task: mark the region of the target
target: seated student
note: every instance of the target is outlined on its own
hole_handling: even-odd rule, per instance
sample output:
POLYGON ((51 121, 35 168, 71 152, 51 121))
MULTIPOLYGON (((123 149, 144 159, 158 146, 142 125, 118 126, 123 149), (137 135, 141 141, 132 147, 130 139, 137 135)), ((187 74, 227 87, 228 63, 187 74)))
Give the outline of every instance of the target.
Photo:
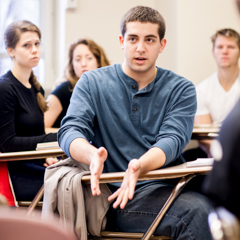
POLYGON ((212 143, 211 150, 213 156, 216 160, 214 163, 213 168, 210 174, 206 178, 203 185, 203 189, 205 193, 213 202, 215 206, 223 206, 234 214, 240 219, 240 209, 239 205, 240 199, 239 180, 240 176, 240 150, 239 146, 240 138, 240 100, 239 100, 228 116, 227 116, 222 125, 219 135, 218 140, 212 143))
MULTIPOLYGON (((165 33, 165 21, 157 10, 142 6, 138 6, 129 10, 121 20, 121 29, 120 44, 125 56, 123 64, 118 64, 84 73, 76 84, 66 116, 62 119, 62 125, 58 132, 58 138, 61 148, 76 161, 89 164, 91 173, 91 183, 92 195, 100 195, 99 178, 102 172, 112 172, 125 171, 125 176, 122 183, 113 183, 108 185, 112 192, 108 200, 113 201, 107 213, 107 230, 130 232, 145 232, 166 200, 173 188, 172 184, 161 181, 150 181, 138 182, 139 175, 155 169, 180 163, 179 156, 191 137, 195 112, 197 106, 195 88, 192 82, 168 70, 154 66, 159 54, 163 51, 166 44, 165 33)), ((178 197, 165 215, 155 232, 157 234, 170 236, 174 239, 211 239, 206 218, 211 208, 205 196, 193 191, 184 190, 178 197)), ((65 190, 58 188, 58 194, 65 190)), ((68 207, 63 204, 62 208, 68 207)))
MULTIPOLYGON (((239 182, 240 178, 240 150, 239 146, 240 138, 240 99, 229 114, 224 121, 220 130, 219 136, 217 140, 213 142, 210 148, 213 156, 216 160, 213 165, 213 169, 204 182, 203 186, 203 190, 206 195, 212 200, 215 207, 221 206, 227 209, 240 219, 240 210, 239 206, 240 198, 239 182)), ((240 0, 236 0, 236 3, 239 14, 240 12, 240 0)))
MULTIPOLYGON (((0 77, 0 152, 7 152, 33 150, 36 148, 37 143, 43 142, 56 141, 57 137, 56 133, 45 134, 44 127, 43 113, 47 110, 47 105, 43 96, 44 92, 33 73, 32 68, 38 65, 41 53, 41 33, 38 27, 26 20, 14 22, 7 27, 4 35, 5 45, 9 55, 13 61, 11 69, 4 75, 0 77)), ((8 168, 11 179, 17 200, 32 200, 42 185, 46 166, 50 165, 58 161, 54 158, 49 158, 45 160, 33 160, 8 162, 8 168)))
POLYGON ((78 80, 84 72, 99 68, 100 67, 108 66, 109 62, 104 52, 104 50, 93 41, 89 39, 78 39, 69 46, 68 57, 68 63, 65 70, 64 75, 65 81, 54 90, 49 96, 47 100, 49 103, 49 110, 45 112, 44 116, 45 120, 45 126, 59 128, 62 119, 66 114, 67 110, 73 90, 78 80))
MULTIPOLYGON (((240 76, 238 63, 240 55, 240 35, 234 29, 221 29, 212 36, 213 50, 213 55, 216 61, 217 67, 217 71, 198 85, 196 88, 197 92, 197 112, 195 118, 195 124, 213 124, 219 126, 231 110, 238 100, 240 95, 240 76)), ((194 160, 199 157, 212 157, 209 151, 211 140, 199 140, 199 148, 188 150, 182 154, 187 161, 194 160)))

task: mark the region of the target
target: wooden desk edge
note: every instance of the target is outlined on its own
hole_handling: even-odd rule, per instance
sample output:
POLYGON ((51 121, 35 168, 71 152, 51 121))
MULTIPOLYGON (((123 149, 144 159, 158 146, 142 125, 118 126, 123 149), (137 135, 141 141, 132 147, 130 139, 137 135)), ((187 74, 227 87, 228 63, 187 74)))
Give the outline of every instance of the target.
MULTIPOLYGON (((212 167, 211 166, 197 167, 188 167, 187 169, 186 164, 182 164, 177 166, 168 168, 155 170, 151 171, 146 174, 142 175, 139 177, 139 181, 147 180, 162 179, 167 179, 178 178, 186 176, 190 174, 195 174, 193 173, 200 174, 205 174, 210 171, 211 171, 212 167)), ((100 178, 100 183, 104 183, 121 182, 123 179, 125 172, 119 172, 115 173, 103 173, 100 178)), ((85 183, 89 183, 90 181, 91 175, 87 175, 82 177, 82 181, 85 183)))
POLYGON ((62 149, 58 148, 60 149, 39 150, 37 151, 35 150, 31 151, 13 152, 4 153, 0 153, 0 162, 5 161, 25 160, 34 159, 44 158, 51 157, 59 157, 65 155, 65 154, 62 149))

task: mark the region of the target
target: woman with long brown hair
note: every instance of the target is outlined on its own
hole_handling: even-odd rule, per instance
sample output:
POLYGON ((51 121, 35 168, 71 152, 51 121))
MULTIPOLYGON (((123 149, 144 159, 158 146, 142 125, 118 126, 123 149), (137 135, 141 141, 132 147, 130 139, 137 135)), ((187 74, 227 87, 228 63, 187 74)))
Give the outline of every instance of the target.
POLYGON ((93 41, 89 39, 78 39, 69 46, 68 55, 68 62, 64 74, 64 82, 59 85, 48 97, 49 105, 49 110, 45 114, 45 127, 55 127, 59 128, 62 119, 66 114, 66 113, 74 87, 78 80, 84 72, 99 68, 100 67, 108 66, 109 62, 105 54, 103 49, 93 41))
MULTIPOLYGON (((37 80, 33 72, 32 68, 37 66, 39 62, 41 54, 41 33, 38 27, 32 23, 26 20, 16 21, 9 25, 6 30, 4 36, 5 46, 9 55, 12 60, 12 68, 7 73, 0 77, 0 152, 8 152, 32 150, 36 148, 37 143, 43 142, 56 141, 57 139, 56 133, 45 134, 43 113, 48 109, 44 96, 44 91, 37 80)), ((43 183, 45 168, 58 160, 52 158, 44 160, 16 161, 8 162, 8 168, 17 200, 32 200, 43 183)))

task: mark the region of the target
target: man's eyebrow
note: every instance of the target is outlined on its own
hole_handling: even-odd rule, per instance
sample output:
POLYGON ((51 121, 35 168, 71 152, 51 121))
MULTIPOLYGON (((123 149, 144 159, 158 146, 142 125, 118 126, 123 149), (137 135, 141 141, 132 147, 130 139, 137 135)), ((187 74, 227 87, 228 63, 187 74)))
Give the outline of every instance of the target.
POLYGON ((138 35, 133 34, 129 34, 126 36, 131 37, 138 37, 138 35))
MULTIPOLYGON (((146 36, 143 38, 150 38, 148 37, 157 38, 157 36, 152 34, 146 36)), ((131 37, 140 37, 138 35, 134 34, 129 34, 126 36, 131 37)))
POLYGON ((146 36, 144 37, 146 38, 150 38, 148 37, 157 38, 157 36, 155 35, 148 35, 146 36))

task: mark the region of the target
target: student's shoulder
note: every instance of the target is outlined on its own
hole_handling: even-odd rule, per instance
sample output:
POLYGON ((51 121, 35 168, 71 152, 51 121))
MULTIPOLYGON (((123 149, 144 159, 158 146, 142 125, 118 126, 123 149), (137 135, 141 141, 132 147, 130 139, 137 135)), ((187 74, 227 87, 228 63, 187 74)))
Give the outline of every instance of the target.
POLYGON ((7 73, 1 76, 0 79, 0 89, 1 93, 2 91, 11 90, 13 88, 14 84, 12 80, 12 78, 9 72, 7 72, 7 73))
POLYGON ((117 74, 118 64, 116 64, 112 65, 103 67, 93 70, 89 71, 90 72, 85 72, 82 76, 79 81, 89 81, 89 83, 94 82, 100 84, 104 81, 105 82, 107 81, 105 80, 113 79, 115 78, 117 74))
POLYGON ((0 101, 1 103, 3 99, 4 100, 4 104, 8 102, 9 102, 13 103, 15 98, 18 93, 18 89, 16 85, 12 79, 7 76, 9 75, 6 74, 0 77, 0 101))
POLYGON ((200 89, 209 89, 213 84, 213 87, 216 83, 218 79, 217 74, 217 72, 215 72, 209 76, 198 84, 197 84, 196 88, 197 90, 200 89))
POLYGON ((157 66, 158 71, 157 75, 158 81, 164 81, 166 84, 174 86, 179 86, 177 87, 184 86, 191 86, 195 88, 194 84, 189 80, 182 76, 177 74, 174 72, 170 70, 158 67, 157 66))
POLYGON ((53 92, 57 91, 61 91, 71 89, 73 88, 71 82, 69 81, 65 81, 61 83, 53 90, 53 92))
POLYGON ((111 65, 103 67, 98 68, 94 70, 89 71, 91 72, 86 72, 86 74, 95 75, 100 75, 111 74, 115 74, 117 70, 119 64, 114 64, 112 65, 111 65))
POLYGON ((64 99, 67 99, 71 97, 73 90, 72 83, 71 85, 70 81, 65 81, 63 82, 56 87, 51 93, 51 95, 53 95, 57 97, 59 99, 63 99, 64 102, 64 99))

